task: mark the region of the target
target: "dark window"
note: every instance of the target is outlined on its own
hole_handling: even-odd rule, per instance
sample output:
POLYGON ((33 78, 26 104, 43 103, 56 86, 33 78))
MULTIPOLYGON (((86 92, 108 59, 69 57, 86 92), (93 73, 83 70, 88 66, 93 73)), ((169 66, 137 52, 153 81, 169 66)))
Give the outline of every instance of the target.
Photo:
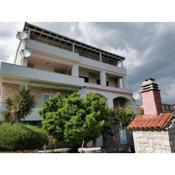
POLYGON ((106 81, 106 86, 109 86, 109 81, 106 81))
POLYGON ((99 84, 100 84, 100 80, 96 80, 96 83, 99 84))
POLYGON ((84 79, 85 80, 83 81, 88 83, 89 82, 89 78, 84 76, 79 76, 79 77, 84 79))

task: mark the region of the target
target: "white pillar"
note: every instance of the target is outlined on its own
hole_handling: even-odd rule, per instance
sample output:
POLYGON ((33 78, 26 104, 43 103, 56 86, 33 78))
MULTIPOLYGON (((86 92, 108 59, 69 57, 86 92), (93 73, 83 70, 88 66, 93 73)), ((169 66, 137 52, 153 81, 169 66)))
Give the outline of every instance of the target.
POLYGON ((123 78, 123 88, 125 88, 126 90, 127 86, 127 77, 125 75, 123 78))
POLYGON ((79 77, 79 65, 77 64, 73 64, 75 65, 72 65, 71 75, 75 77, 79 77))
POLYGON ((108 107, 112 109, 113 109, 114 105, 113 104, 113 99, 111 98, 107 98, 108 107))
POLYGON ((119 85, 120 83, 119 88, 123 88, 123 78, 120 78, 119 81, 119 85))
POLYGON ((100 74, 100 84, 104 86, 106 86, 106 72, 105 71, 101 71, 100 74))

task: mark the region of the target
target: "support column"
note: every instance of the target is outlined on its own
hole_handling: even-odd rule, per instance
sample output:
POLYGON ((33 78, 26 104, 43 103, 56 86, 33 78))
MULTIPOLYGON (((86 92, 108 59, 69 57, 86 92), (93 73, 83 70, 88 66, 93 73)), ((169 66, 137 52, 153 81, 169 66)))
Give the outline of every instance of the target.
POLYGON ((127 86, 127 77, 125 75, 123 78, 123 88, 125 88, 126 90, 127 86))
POLYGON ((113 104, 113 99, 111 98, 107 98, 108 107, 112 109, 113 109, 114 105, 113 104))
POLYGON ((120 86, 118 87, 123 88, 123 78, 120 78, 119 81, 120 86))
POLYGON ((73 64, 75 65, 72 65, 71 75, 78 78, 79 76, 79 65, 77 64, 73 64))
POLYGON ((101 71, 100 74, 100 84, 104 86, 106 86, 106 72, 105 71, 101 71))

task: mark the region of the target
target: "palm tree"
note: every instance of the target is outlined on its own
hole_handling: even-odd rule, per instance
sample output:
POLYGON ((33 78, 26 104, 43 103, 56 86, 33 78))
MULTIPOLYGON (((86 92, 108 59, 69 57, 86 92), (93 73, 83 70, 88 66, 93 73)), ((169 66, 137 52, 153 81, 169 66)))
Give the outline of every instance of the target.
POLYGON ((7 98, 5 104, 6 102, 5 111, 3 112, 5 119, 6 119, 10 121, 11 123, 16 122, 20 122, 20 120, 25 118, 25 117, 31 113, 32 109, 35 105, 35 103, 34 96, 31 95, 30 90, 31 89, 26 89, 24 85, 17 95, 15 95, 13 99, 11 98, 7 98))

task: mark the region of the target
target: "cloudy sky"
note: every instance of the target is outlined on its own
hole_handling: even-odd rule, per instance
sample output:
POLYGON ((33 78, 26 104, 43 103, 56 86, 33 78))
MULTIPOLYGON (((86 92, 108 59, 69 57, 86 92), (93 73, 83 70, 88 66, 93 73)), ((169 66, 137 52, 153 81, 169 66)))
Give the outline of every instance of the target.
MULTIPOLYGON (((127 57, 124 63, 128 71, 128 86, 131 90, 135 91, 139 91, 140 85, 142 81, 146 78, 151 77, 155 78, 159 85, 164 103, 175 103, 175 33, 175 23, 32 23, 58 33, 59 33, 75 39, 98 47, 121 55, 127 57)), ((24 23, 0 23, 0 61, 13 62, 16 48, 19 41, 15 37, 17 31, 22 30, 24 23)))

